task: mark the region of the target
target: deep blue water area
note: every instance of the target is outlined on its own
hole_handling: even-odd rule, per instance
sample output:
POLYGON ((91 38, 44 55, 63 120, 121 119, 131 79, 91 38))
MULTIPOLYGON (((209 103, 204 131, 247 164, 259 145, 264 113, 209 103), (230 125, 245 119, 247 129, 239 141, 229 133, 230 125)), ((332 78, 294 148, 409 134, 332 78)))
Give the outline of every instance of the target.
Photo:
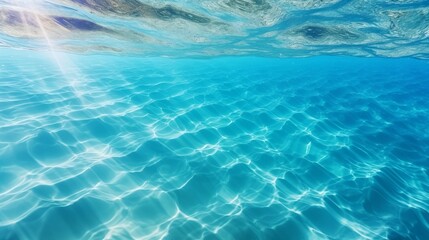
MULTIPOLYGON (((410 58, 392 58, 320 57, 285 59, 250 57, 229 57, 190 59, 151 58, 103 55, 78 55, 50 52, 23 51, 0 49, 0 240, 132 239, 247 239, 429 239, 429 62, 410 58)), ((78 22, 59 19, 68 26, 78 22)))

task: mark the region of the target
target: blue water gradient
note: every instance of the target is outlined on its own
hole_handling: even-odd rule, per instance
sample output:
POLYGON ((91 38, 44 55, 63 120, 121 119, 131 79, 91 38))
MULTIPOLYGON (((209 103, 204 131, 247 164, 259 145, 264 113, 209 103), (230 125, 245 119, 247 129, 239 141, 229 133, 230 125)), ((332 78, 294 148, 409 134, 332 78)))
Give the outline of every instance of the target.
POLYGON ((2 49, 0 57, 0 239, 8 240, 126 239, 402 239, 429 239, 429 62, 415 59, 369 59, 346 57, 320 57, 297 59, 274 59, 250 57, 227 57, 211 59, 179 59, 73 55, 10 50, 2 49))

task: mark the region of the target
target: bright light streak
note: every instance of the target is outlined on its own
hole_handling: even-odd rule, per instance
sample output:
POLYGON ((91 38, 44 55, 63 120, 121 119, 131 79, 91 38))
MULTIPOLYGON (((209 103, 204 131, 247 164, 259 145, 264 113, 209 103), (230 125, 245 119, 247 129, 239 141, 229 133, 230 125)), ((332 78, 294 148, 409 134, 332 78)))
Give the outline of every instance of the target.
POLYGON ((85 78, 79 71, 77 67, 73 67, 73 63, 65 58, 63 54, 59 54, 58 49, 55 45, 54 41, 52 40, 48 30, 45 25, 45 23, 41 17, 46 12, 43 8, 43 1, 37 0, 31 0, 29 1, 25 1, 25 5, 23 4, 24 9, 32 14, 37 23, 43 36, 45 43, 50 55, 50 57, 55 65, 61 73, 63 77, 69 84, 74 93, 81 101, 83 103, 82 93, 79 89, 79 81, 85 78))

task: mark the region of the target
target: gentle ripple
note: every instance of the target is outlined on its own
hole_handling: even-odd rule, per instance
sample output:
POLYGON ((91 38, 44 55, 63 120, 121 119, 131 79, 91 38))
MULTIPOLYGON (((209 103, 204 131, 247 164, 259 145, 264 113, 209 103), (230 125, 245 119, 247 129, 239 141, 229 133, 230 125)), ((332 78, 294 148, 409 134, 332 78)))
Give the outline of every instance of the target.
POLYGON ((144 58, 101 56, 77 56, 62 54, 47 54, 10 50, 0 52, 0 238, 5 240, 20 239, 274 239, 429 239, 429 157, 429 133, 427 127, 429 120, 429 62, 408 59, 370 59, 327 57, 302 59, 222 58, 207 60, 144 58))

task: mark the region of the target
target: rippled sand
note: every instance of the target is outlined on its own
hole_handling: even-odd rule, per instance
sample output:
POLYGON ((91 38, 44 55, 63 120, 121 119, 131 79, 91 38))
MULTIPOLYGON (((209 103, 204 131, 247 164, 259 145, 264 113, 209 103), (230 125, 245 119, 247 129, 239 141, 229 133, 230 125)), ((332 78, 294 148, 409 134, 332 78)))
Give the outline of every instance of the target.
POLYGON ((429 62, 408 59, 366 59, 334 57, 280 60, 257 58, 222 58, 207 60, 182 60, 124 57, 56 55, 7 50, 0 53, 0 237, 5 240, 20 239, 238 239, 429 239, 429 131, 429 62))

